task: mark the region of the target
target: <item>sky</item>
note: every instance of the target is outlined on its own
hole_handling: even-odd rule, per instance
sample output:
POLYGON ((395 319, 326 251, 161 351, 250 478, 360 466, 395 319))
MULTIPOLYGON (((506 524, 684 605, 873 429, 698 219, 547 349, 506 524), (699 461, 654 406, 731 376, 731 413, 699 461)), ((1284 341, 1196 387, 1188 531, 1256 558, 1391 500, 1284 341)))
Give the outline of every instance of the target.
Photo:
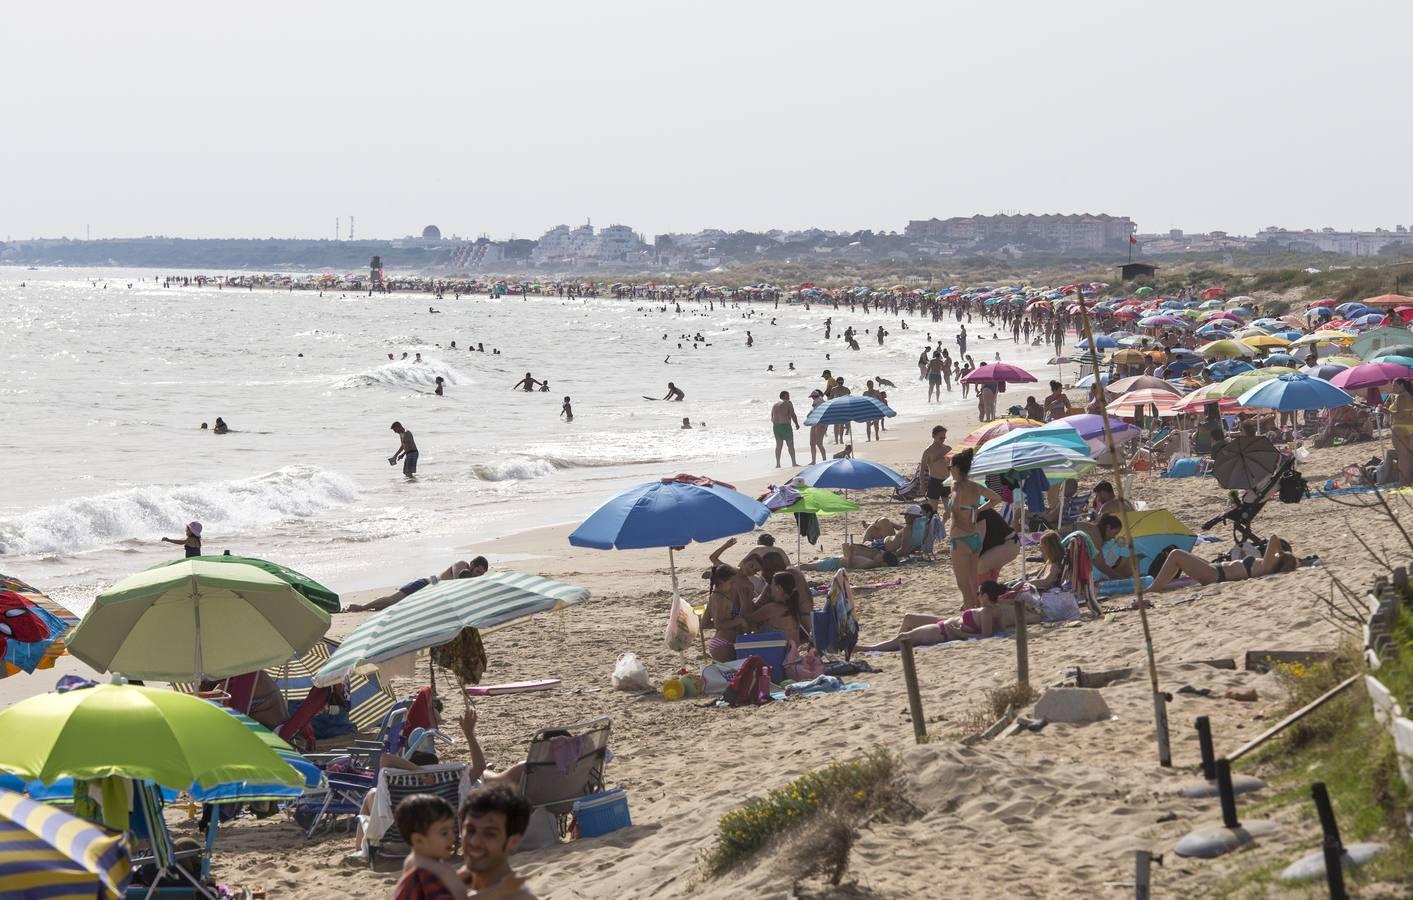
POLYGON ((444 234, 535 237, 558 223, 628 224, 640 232, 793 228, 901 230, 909 219, 1002 212, 1104 212, 1132 217, 1145 232, 1177 228, 1250 233, 1267 226, 1351 229, 1413 225, 1413 60, 1413 4, 1405 0, 1232 0, 1173 3, 1008 0, 1004 3, 756 0, 487 3, 452 2, 81 2, 6 0, 0 86, 0 240, 43 236, 334 237, 336 218, 356 217, 358 237, 399 237, 436 223, 444 234))

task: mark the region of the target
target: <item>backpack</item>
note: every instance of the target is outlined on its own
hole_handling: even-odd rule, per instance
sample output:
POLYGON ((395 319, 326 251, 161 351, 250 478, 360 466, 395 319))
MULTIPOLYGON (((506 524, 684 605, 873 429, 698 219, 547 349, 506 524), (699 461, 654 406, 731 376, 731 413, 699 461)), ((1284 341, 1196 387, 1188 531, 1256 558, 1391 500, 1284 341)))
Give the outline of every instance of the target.
POLYGON ((771 692, 770 671, 760 656, 750 655, 744 661, 724 691, 722 700, 729 706, 735 707, 764 704, 771 701, 771 692))
POLYGON ((1278 486, 1278 495, 1281 502, 1289 504, 1298 503, 1308 494, 1307 482, 1298 471, 1291 470, 1280 479, 1278 486))

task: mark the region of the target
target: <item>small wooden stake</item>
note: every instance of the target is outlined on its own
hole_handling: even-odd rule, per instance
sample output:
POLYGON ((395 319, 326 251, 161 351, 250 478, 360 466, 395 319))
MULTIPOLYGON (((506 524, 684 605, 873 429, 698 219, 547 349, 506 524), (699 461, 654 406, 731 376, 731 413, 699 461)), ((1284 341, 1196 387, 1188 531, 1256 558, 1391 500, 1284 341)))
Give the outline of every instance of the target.
POLYGON ((924 743, 927 736, 926 726, 917 678, 913 648, 910 641, 905 640, 900 642, 901 656, 906 687, 916 743, 924 743))

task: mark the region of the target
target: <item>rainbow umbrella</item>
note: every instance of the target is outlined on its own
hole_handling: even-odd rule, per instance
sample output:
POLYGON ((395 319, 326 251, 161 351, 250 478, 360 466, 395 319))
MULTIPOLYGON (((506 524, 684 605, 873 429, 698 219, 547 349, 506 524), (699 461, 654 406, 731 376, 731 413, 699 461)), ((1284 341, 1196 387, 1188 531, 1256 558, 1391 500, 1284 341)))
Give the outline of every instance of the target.
POLYGON ((1174 415, 1172 409, 1181 397, 1177 393, 1151 389, 1140 389, 1125 393, 1113 401, 1107 404, 1106 409, 1110 414, 1125 415, 1135 415, 1141 412, 1146 413, 1154 409, 1159 417, 1174 415))
POLYGON ((961 448, 979 448, 989 441, 1017 430, 1037 428, 1044 423, 1022 417, 1007 417, 987 423, 976 429, 964 437, 959 446, 961 448))
POLYGON ((56 808, 9 791, 0 790, 0 897, 39 900, 89 900, 101 896, 124 896, 130 878, 130 863, 122 835, 108 830, 56 808))

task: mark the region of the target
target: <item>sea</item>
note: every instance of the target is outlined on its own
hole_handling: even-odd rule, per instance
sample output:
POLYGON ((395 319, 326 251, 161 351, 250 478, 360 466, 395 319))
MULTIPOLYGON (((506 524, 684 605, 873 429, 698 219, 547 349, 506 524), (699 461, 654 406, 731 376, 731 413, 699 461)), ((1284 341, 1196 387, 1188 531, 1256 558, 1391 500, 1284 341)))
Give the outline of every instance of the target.
MULTIPOLYGON (((768 410, 781 390, 789 390, 802 417, 826 367, 860 392, 867 377, 895 381, 888 398, 903 422, 932 412, 915 362, 929 335, 955 351, 956 320, 939 323, 876 313, 786 304, 654 303, 643 299, 451 296, 163 287, 163 276, 211 272, 0 267, 0 454, 7 470, 0 496, 0 571, 28 581, 80 613, 114 581, 183 552, 160 537, 180 537, 188 520, 204 523, 204 552, 259 556, 287 564, 339 591, 396 585, 442 569, 475 542, 543 526, 580 521, 608 497, 637 483, 685 472, 730 481, 775 472, 768 410), (399 444, 389 425, 396 419, 413 432, 421 454, 416 479, 387 462, 399 444), (551 385, 547 393, 511 389, 527 372, 551 385), (662 402, 670 380, 687 394, 684 402, 662 402), (852 324, 861 349, 848 351, 839 335, 852 324), (220 416, 232 430, 221 436, 200 428, 220 416), (559 416, 565 396, 572 397, 573 422, 559 416), (873 334, 880 324, 888 332, 881 347, 873 334), (824 317, 833 319, 832 338, 825 340, 824 317), (439 375, 446 395, 433 393, 439 375)), ((1048 351, 994 339, 979 316, 968 329, 973 358, 1042 366, 1048 351)), ((492 562, 533 571, 533 559, 505 557, 492 562)), ((1001 401, 1023 402, 1026 393, 1013 387, 1001 401)), ((807 463, 807 436, 802 429, 796 442, 807 463)))

